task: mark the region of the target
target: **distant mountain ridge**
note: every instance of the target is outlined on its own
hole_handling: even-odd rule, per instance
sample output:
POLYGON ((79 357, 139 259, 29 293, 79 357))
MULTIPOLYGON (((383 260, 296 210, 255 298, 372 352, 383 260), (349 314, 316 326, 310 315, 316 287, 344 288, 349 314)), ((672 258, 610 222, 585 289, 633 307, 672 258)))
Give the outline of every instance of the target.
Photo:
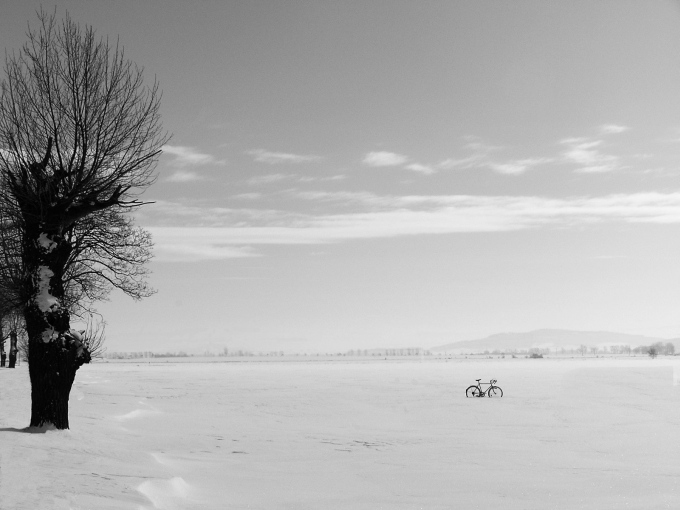
POLYGON ((569 348, 575 348, 581 345, 589 347, 617 345, 627 345, 633 348, 644 345, 650 345, 657 342, 672 343, 676 346, 676 351, 680 345, 680 338, 671 339, 602 331, 581 331, 554 329, 541 329, 527 332, 494 334, 482 339, 454 342, 430 348, 433 352, 461 351, 480 352, 485 350, 494 351, 521 350, 535 348, 548 348, 552 349, 569 348))

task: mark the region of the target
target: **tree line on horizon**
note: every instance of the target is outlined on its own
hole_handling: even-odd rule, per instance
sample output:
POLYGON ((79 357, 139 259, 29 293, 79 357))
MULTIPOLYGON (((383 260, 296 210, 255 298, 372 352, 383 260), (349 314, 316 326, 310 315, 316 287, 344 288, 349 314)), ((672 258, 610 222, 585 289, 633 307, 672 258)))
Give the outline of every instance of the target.
POLYGON ((595 355, 604 354, 620 355, 643 354, 649 355, 653 357, 657 355, 675 355, 675 345, 671 342, 657 342, 650 345, 641 345, 633 348, 629 345, 619 345, 589 346, 582 344, 576 347, 544 348, 535 347, 526 349, 486 349, 482 352, 475 353, 471 352, 469 354, 495 355, 512 354, 530 355, 534 354, 539 355, 548 355, 553 354, 558 355, 577 354, 583 356, 587 354, 595 355))
POLYGON ((7 51, 0 93, 0 347, 3 366, 6 358, 4 346, 9 338, 9 367, 13 367, 20 349, 28 361, 31 386, 31 427, 53 426, 58 429, 68 429, 68 399, 77 370, 102 352, 104 323, 94 306, 115 288, 138 300, 153 293, 146 280, 152 245, 151 234, 134 225, 130 212, 146 203, 139 199, 141 193, 156 180, 154 169, 168 135, 162 131, 159 112, 161 95, 157 81, 145 86, 142 69, 126 59, 122 45, 97 36, 91 26, 82 27, 67 14, 61 19, 40 9, 36 26, 29 24, 26 43, 18 50, 7 51), (79 331, 71 327, 74 320, 88 325, 79 331))
POLYGON ((328 353, 286 352, 282 350, 276 351, 254 351, 239 349, 233 349, 223 348, 223 350, 216 353, 210 351, 206 351, 201 354, 187 354, 185 351, 171 352, 136 351, 132 352, 108 352, 102 356, 108 359, 129 359, 152 358, 201 357, 261 357, 306 356, 351 357, 374 356, 432 356, 433 354, 430 350, 419 348, 364 349, 353 349, 344 352, 328 353))

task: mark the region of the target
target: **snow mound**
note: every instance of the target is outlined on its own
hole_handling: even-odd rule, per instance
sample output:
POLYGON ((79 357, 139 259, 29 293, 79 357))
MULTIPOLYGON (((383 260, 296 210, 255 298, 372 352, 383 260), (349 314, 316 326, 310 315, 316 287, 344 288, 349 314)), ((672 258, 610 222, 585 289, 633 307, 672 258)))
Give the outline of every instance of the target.
POLYGON ((116 420, 123 421, 147 417, 159 414, 159 411, 147 409, 137 409, 127 413, 123 415, 116 416, 116 420))
POLYGON ((179 477, 175 477, 168 480, 147 480, 138 486, 137 490, 150 500, 154 508, 164 510, 170 510, 186 508, 187 499, 191 490, 191 486, 185 482, 183 478, 179 477))

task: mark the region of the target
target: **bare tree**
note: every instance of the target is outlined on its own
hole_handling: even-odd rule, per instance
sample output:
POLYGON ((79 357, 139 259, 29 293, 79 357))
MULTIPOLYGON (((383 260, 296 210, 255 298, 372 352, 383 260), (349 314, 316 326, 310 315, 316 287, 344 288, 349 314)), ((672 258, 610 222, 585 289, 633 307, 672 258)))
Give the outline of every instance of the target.
POLYGON ((22 345, 27 345, 27 335, 23 316, 18 310, 14 310, 3 317, 4 329, 8 330, 8 337, 10 340, 10 348, 9 353, 8 368, 15 368, 15 367, 19 354, 24 354, 24 359, 28 358, 22 350, 22 345))
POLYGON ((141 69, 126 59, 122 47, 97 38, 92 27, 82 28, 67 15, 61 22, 41 11, 37 28, 28 30, 28 41, 19 52, 7 56, 0 105, 0 170, 5 179, 1 197, 13 213, 20 236, 21 279, 18 291, 26 326, 32 398, 31 427, 52 424, 59 429, 68 428, 68 398, 77 369, 92 358, 91 346, 69 326, 74 303, 84 296, 95 300, 103 297, 111 286, 121 287, 137 299, 150 293, 144 282, 145 271, 139 266, 149 259, 150 238, 126 218, 125 212, 144 204, 137 198, 154 180, 154 168, 163 145, 168 139, 160 125, 160 94, 157 82, 145 87, 141 69))
POLYGON ((14 311, 3 318, 4 328, 9 331, 8 336, 9 337, 14 339, 16 345, 15 362, 17 357, 21 357, 26 360, 28 359, 28 337, 26 331, 25 323, 23 315, 20 311, 14 311))
POLYGON ((16 227, 16 223, 12 220, 9 209, 0 200, 0 366, 15 367, 17 351, 17 335, 14 326, 17 315, 21 308, 19 293, 22 276, 22 270, 20 254, 20 233, 16 227), (7 349, 6 349, 6 340, 11 340, 7 349), (7 350, 9 351, 9 359, 7 359, 7 350))
POLYGON ((5 349, 5 345, 7 338, 8 337, 5 337, 1 322, 0 320, 0 367, 5 367, 7 359, 7 355, 5 349))

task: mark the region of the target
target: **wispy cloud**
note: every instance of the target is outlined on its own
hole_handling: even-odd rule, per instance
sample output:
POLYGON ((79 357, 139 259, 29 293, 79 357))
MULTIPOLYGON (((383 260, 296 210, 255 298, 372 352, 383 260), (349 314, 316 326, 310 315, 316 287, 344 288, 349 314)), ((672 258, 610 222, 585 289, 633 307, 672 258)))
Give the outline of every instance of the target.
POLYGON ((413 161, 412 159, 405 155, 393 152, 385 151, 374 151, 366 154, 361 162, 368 167, 401 167, 408 170, 426 175, 430 175, 436 172, 434 168, 428 165, 413 161))
POLYGON ((247 193, 242 193, 234 195, 232 195, 232 198, 236 199, 251 200, 256 200, 262 198, 262 194, 260 193, 254 192, 251 192, 247 193))
POLYGON ((512 175, 518 175, 523 173, 527 170, 528 166, 515 162, 511 162, 509 163, 489 163, 489 167, 493 170, 498 173, 512 175))
POLYGON ((425 165, 418 163, 412 163, 405 166, 406 169, 427 175, 432 175, 435 171, 431 166, 425 165))
POLYGON ((458 168, 465 169, 475 166, 483 166, 483 164, 489 157, 485 154, 478 153, 462 158, 448 158, 439 162, 436 166, 440 169, 454 169, 458 168))
POLYGON ((225 165, 227 160, 215 158, 215 156, 205 153, 203 153, 192 147, 184 146, 178 146, 166 145, 162 147, 163 154, 172 156, 171 164, 175 166, 184 167, 192 167, 212 164, 219 165, 225 165))
POLYGON ((577 164, 576 172, 585 173, 595 173, 610 172, 620 168, 620 161, 617 156, 604 153, 600 149, 603 144, 603 140, 590 139, 586 138, 568 138, 560 142, 568 148, 563 153, 564 161, 577 164))
POLYGON ((301 176, 299 179, 300 182, 330 182, 343 180, 347 178, 347 176, 343 174, 335 174, 337 175, 323 177, 319 176, 301 176))
POLYGON ((614 124, 604 124, 597 127, 598 132, 603 138, 572 137, 561 140, 560 144, 567 147, 560 154, 535 157, 516 158, 504 157, 508 147, 488 143, 479 137, 470 135, 463 138, 464 142, 458 155, 441 160, 434 164, 423 164, 403 154, 387 151, 368 152, 361 161, 364 165, 372 167, 399 167, 426 175, 431 175, 442 170, 488 169, 500 174, 512 176, 521 175, 539 166, 559 162, 577 165, 576 172, 587 173, 609 172, 623 168, 620 157, 604 152, 606 136, 626 132, 630 127, 614 124))
MULTIPOLYGON (((220 227, 227 226, 238 227, 289 224, 306 217, 295 213, 274 209, 251 207, 225 207, 212 205, 205 201, 187 200, 176 201, 156 200, 153 204, 134 212, 136 220, 141 225, 164 227, 220 227)), ((256 196, 243 198, 256 200, 256 196)))
MULTIPOLYGON (((465 135, 463 149, 473 153, 467 156, 455 158, 448 158, 435 164, 424 164, 406 155, 388 151, 379 151, 369 152, 364 156, 362 163, 367 166, 374 167, 399 167, 425 175, 431 175, 440 170, 451 169, 466 169, 476 167, 487 167, 503 173, 518 173, 515 168, 503 167, 501 163, 495 163, 496 167, 492 167, 493 162, 491 158, 492 153, 503 148, 488 144, 478 137, 465 135)), ((531 164, 527 162, 525 169, 531 164)))
POLYGON ((543 164, 547 164, 553 162, 554 158, 529 158, 525 159, 515 160, 503 163, 496 163, 492 162, 488 163, 489 168, 498 173, 512 175, 517 175, 522 174, 531 168, 543 164))
POLYGON ((487 154, 503 149, 503 146, 493 145, 484 141, 481 137, 474 135, 467 135, 462 138, 465 142, 465 148, 478 152, 487 154))
MULTIPOLYGON (((462 149, 472 153, 466 156, 448 158, 439 162, 435 168, 446 170, 454 169, 489 168, 499 171, 498 169, 494 169, 491 165, 503 165, 504 163, 498 163, 493 160, 491 156, 502 149, 504 147, 489 144, 483 141, 480 137, 469 135, 464 137, 465 144, 462 149)), ((509 170, 502 173, 512 173, 509 170)))
POLYGON ((599 132, 604 135, 611 134, 618 134, 629 130, 630 128, 626 126, 613 124, 606 124, 599 126, 599 132))
POLYGON ((255 161, 272 165, 281 164, 295 164, 313 161, 317 161, 323 158, 319 156, 313 155, 304 155, 280 152, 274 152, 263 149, 257 149, 246 152, 247 154, 253 156, 255 161))
POLYGON ((296 175, 292 174, 288 174, 276 173, 274 174, 269 174, 258 176, 253 177, 248 179, 247 183, 251 185, 255 185, 268 184, 292 178, 296 175))
POLYGON ((532 168, 542 164, 547 164, 553 162, 555 158, 541 157, 503 160, 501 156, 495 153, 501 151, 504 147, 487 144, 475 137, 466 137, 467 141, 465 148, 474 151, 469 156, 458 158, 449 158, 441 161, 435 166, 439 169, 456 169, 487 168, 497 173, 508 175, 520 175, 532 168))
POLYGON ((382 151, 377 151, 375 152, 370 152, 366 154, 362 162, 365 165, 372 167, 388 167, 404 165, 408 162, 408 158, 404 155, 392 152, 382 151))
POLYGON ((470 195, 410 196, 382 196, 366 193, 336 195, 320 191, 316 196, 309 194, 306 198, 312 200, 353 199, 353 211, 339 214, 292 214, 285 211, 225 210, 194 208, 185 215, 177 204, 164 209, 173 214, 176 225, 167 224, 168 217, 164 214, 165 226, 148 226, 159 249, 167 260, 173 253, 184 260, 258 255, 254 245, 319 244, 354 239, 381 238, 429 234, 444 234, 478 232, 503 232, 542 228, 561 228, 589 226, 610 222, 631 223, 680 224, 680 193, 645 193, 609 195, 597 197, 573 197, 560 199, 530 196, 474 196, 470 195))
POLYGON ((358 205, 362 207, 383 206, 390 206, 394 203, 392 197, 381 196, 367 191, 295 191, 290 193, 291 198, 312 201, 343 204, 355 207, 358 205))
POLYGON ((156 243, 154 251, 154 260, 158 262, 193 262, 234 258, 254 257, 260 256, 252 247, 236 247, 213 242, 187 243, 182 239, 173 236, 171 231, 165 231, 161 236, 161 241, 156 243))
POLYGON ((179 183, 194 181, 203 180, 205 177, 201 176, 194 172, 182 170, 177 170, 165 180, 169 182, 181 182, 179 183))

